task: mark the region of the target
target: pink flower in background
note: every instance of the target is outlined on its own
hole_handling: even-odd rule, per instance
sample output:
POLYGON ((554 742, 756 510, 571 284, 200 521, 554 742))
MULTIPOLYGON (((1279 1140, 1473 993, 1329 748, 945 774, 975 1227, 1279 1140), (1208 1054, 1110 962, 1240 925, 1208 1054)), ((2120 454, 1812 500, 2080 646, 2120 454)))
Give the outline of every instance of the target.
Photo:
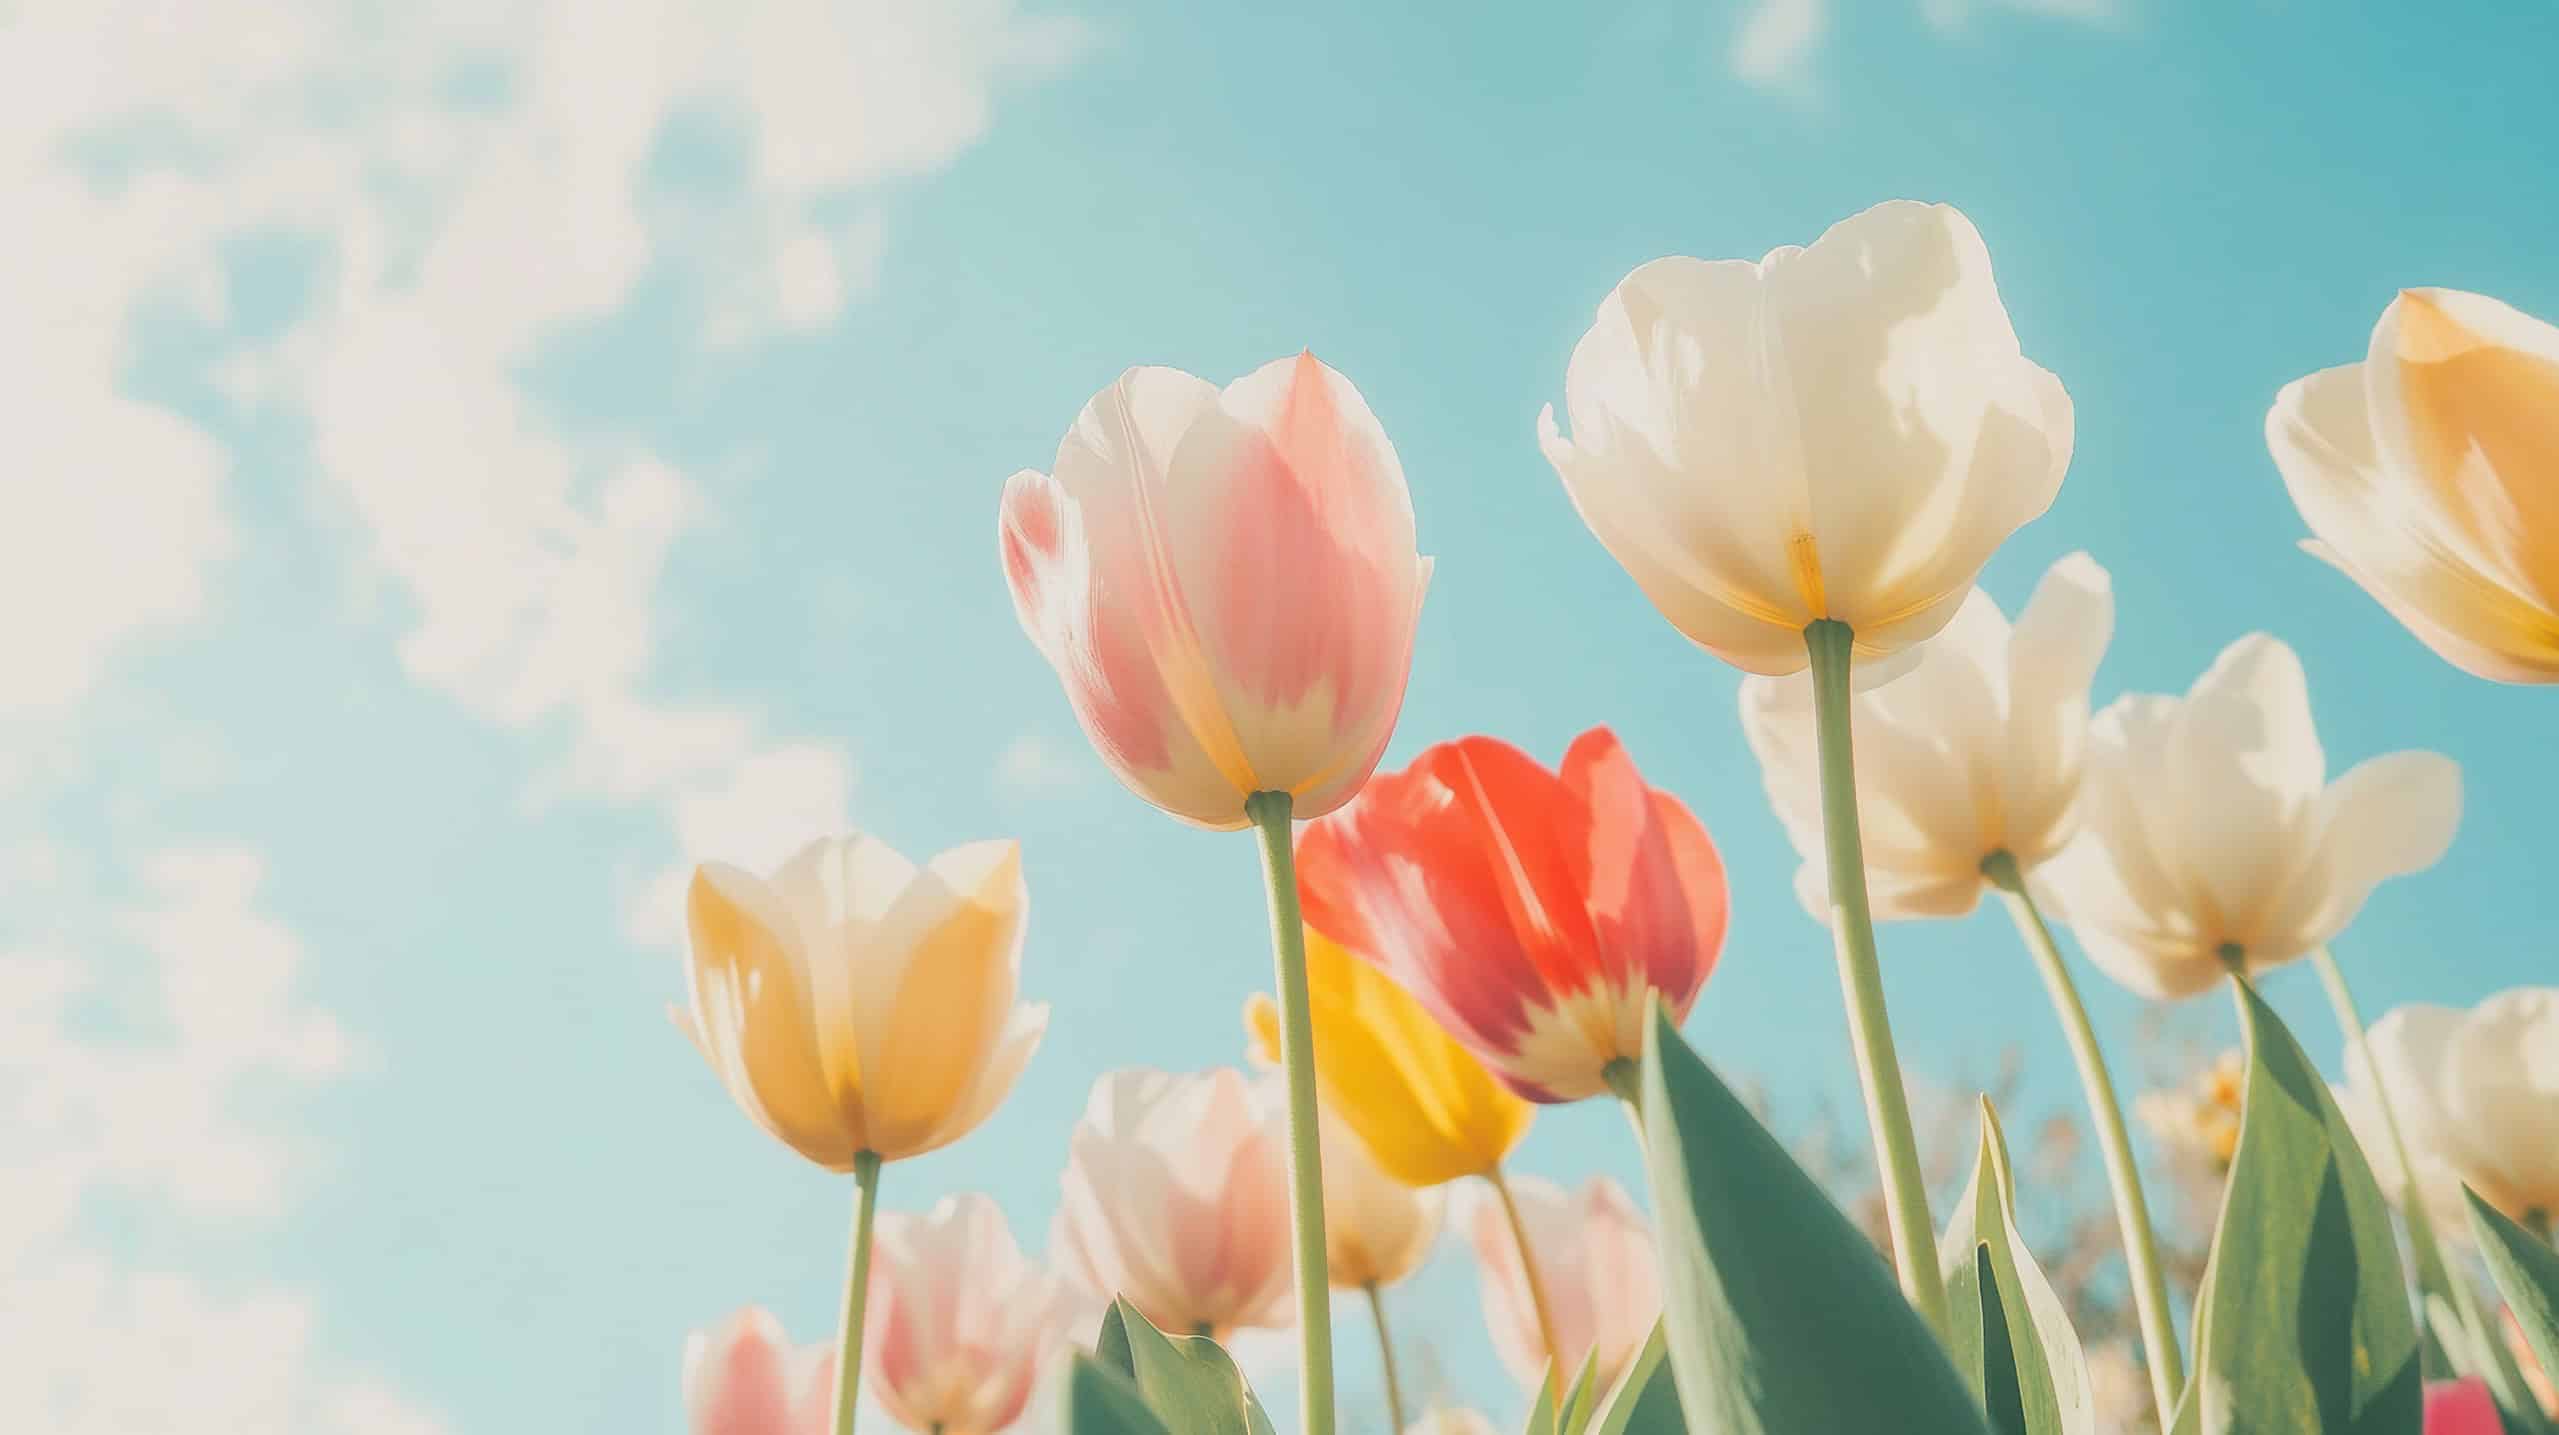
POLYGON ((1061 444, 1051 474, 1022 470, 1006 484, 999 523, 1002 561, 1021 625, 1057 671, 1080 723, 1108 766, 1133 791, 1177 817, 1213 829, 1245 827, 1244 799, 1264 789, 1291 793, 1301 818, 1333 810, 1357 791, 1378 762, 1402 706, 1429 561, 1418 556, 1412 507, 1397 453, 1357 389, 1342 375, 1304 354, 1267 365, 1223 390, 1172 368, 1133 368, 1089 402, 1061 444))
POLYGON ((2425 1391, 2423 1435, 2503 1435, 2504 1425, 2486 1384, 2476 1377, 2454 1381, 2430 1382, 2425 1391))
POLYGON ((927 1215, 887 1212, 879 1218, 873 1257, 872 1300, 866 1358, 870 1392, 893 1418, 910 1430, 956 1435, 994 1435, 1019 1419, 1051 1357, 1064 1345, 1083 1306, 1057 1276, 1024 1257, 994 1202, 975 1193, 942 1199, 927 1215))
POLYGON ((1095 1083, 1086 1112, 1073 1133, 1053 1242, 1065 1266, 1099 1296, 1124 1296, 1157 1327, 1177 1335, 1206 1331, 1222 1336, 1237 1327, 1284 1327, 1292 1323, 1293 1299, 1285 1147, 1275 1113, 1266 1109, 1241 1071, 1222 1069, 1192 1075, 1130 1069, 1107 1074, 1095 1083))
POLYGON ((682 1385, 690 1435, 824 1435, 831 1429, 834 1356, 827 1344, 791 1347, 778 1320, 760 1307, 741 1310, 713 1330, 694 1332, 685 1343, 682 1385))
POLYGON ((1298 849, 1306 925, 1368 959, 1409 992, 1511 1089, 1531 1101, 1572 1101, 1600 1093, 1611 1062, 1639 1060, 1650 991, 1684 1018, 1719 954, 1729 910, 1722 860, 1704 829, 1679 800, 1648 786, 1612 732, 1603 726, 1578 738, 1553 773, 1510 744, 1478 735, 1432 746, 1400 772, 1380 775, 1350 807, 1304 829, 1298 849))
MULTIPOLYGON (((1564 1372, 1558 1385, 1574 1379, 1585 1357, 1596 1354, 1598 1383, 1604 1389, 1645 1342, 1661 1309, 1662 1292, 1652 1230, 1621 1186, 1605 1176, 1594 1177, 1573 1194, 1539 1178, 1513 1177, 1511 1185, 1550 1303, 1564 1372)), ((1473 1192, 1464 1225, 1478 1262, 1488 1329, 1505 1364, 1523 1387, 1534 1387, 1544 1375, 1546 1353, 1514 1236, 1495 1198, 1473 1192)))

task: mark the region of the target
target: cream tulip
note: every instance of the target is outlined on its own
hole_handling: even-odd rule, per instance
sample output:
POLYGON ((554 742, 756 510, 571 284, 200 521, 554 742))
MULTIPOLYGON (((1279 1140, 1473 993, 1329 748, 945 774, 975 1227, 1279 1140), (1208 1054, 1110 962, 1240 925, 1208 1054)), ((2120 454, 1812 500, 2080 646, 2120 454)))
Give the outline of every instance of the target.
MULTIPOLYGON (((2113 631, 2113 605, 2109 575, 2084 553, 2073 553, 2048 570, 2013 628, 1988 595, 1976 588, 1945 629, 1923 647, 1909 672, 1857 695, 1852 708, 1858 801, 1873 914, 1880 919, 1963 915, 1973 909, 1985 884, 1983 859, 2004 850, 2027 872, 2057 854, 2075 834, 2090 715, 2089 687, 2113 631)), ((1800 857, 1797 893, 1818 920, 1830 912, 1821 806, 1821 777, 1809 680, 1800 676, 1744 678, 1740 699, 1744 733, 1760 762, 1768 796, 1800 857)))
POLYGON ((1332 1285, 1343 1290, 1391 1286, 1411 1276, 1426 1259, 1439 1230, 1442 1195, 1439 1190, 1410 1188, 1386 1174, 1355 1132, 1328 1109, 1321 1118, 1321 1152, 1328 1268, 1332 1285))
POLYGON ((1052 1356, 1066 1347, 1086 1304, 1056 1275, 1023 1257, 995 1203, 981 1194, 944 1198, 925 1216, 886 1212, 878 1221, 872 1278, 874 1290, 867 1359, 871 1388, 883 1408, 906 1429, 952 1435, 993 1435, 1012 1426, 1021 1416, 1052 1356))
POLYGON ((1216 830, 1246 827, 1245 799, 1261 790, 1289 793, 1299 819, 1333 810, 1357 791, 1384 752, 1404 696, 1429 561, 1418 555, 1411 502, 1396 450, 1357 389, 1341 374, 1303 354, 1267 365, 1224 389, 1170 368, 1133 368, 1090 401, 1060 445, 1052 473, 1017 472, 1005 487, 1000 512, 1000 553, 1020 623, 1058 674, 1080 723, 1109 768, 1134 792, 1179 818, 1216 830))
POLYGON ((2043 883, 2094 962, 2118 982, 2152 999, 2180 998, 2210 987, 2236 955, 2252 972, 2287 961, 2327 943, 2352 919, 2379 881, 2425 869, 2443 856, 2458 824, 2462 788, 2458 766, 2438 753, 2402 752, 2367 760, 2329 784, 2300 663, 2288 646, 2255 633, 2228 646, 2184 698, 2135 694, 2115 701, 2092 724, 2081 837, 2042 870, 2043 883))
POLYGON ((767 879, 716 862, 697 869, 689 895, 691 1009, 674 1014, 741 1109, 778 1140, 822 1167, 850 1172, 861 1154, 892 1162, 938 1149, 977 1127, 1009 1091, 1040 1040, 1048 1018, 1045 1004, 1016 1005, 1025 901, 1017 844, 1000 840, 953 848, 919 869, 879 840, 859 833, 810 843, 767 879))
POLYGON ((1680 632, 1719 658, 1752 673, 1783 675, 1807 666, 1806 627, 1825 618, 1852 628, 1858 662, 1878 661, 1931 637, 1952 618, 1993 550, 2053 501, 2072 450, 2072 406, 2058 379, 2022 356, 1978 232, 1952 207, 1891 201, 1841 221, 1808 247, 1779 247, 1760 261, 1664 258, 1639 267, 1615 288, 1573 354, 1566 378, 1567 439, 1549 406, 1539 417, 1540 443, 1590 529, 1680 632))
POLYGON ((2364 361, 2321 371, 2283 387, 2265 423, 2268 443, 2289 492, 2315 537, 2304 548, 2343 571, 2437 654, 2475 675, 2516 684, 2559 682, 2559 328, 2489 297, 2449 289, 2410 289, 2394 298, 2375 326, 2364 361))
POLYGON ((2559 1219, 2559 988, 2517 988, 2493 996, 2468 1011, 2423 1004, 2402 1005, 2374 1023, 2369 1032, 2370 1062, 2350 1046, 2347 1057, 2348 1083, 2340 1098, 2385 1189, 2397 1201, 2411 1184, 2441 1233, 2460 1237, 2470 1229, 2460 1190, 2465 1183, 2484 1200, 2518 1221, 2533 1225, 2559 1219), (2377 1093, 2386 1093, 2416 1177, 2408 1183, 2386 1138, 2369 1139, 2377 1093))
POLYGON ((1096 1081, 1084 1116, 1073 1132, 1052 1243, 1068 1269, 1096 1295, 1125 1297, 1158 1328, 1178 1334, 1286 1327, 1291 1321, 1293 1286, 1285 1147, 1278 1117, 1240 1071, 1222 1069, 1193 1075, 1124 1069, 1096 1081))
MULTIPOLYGON (((1542 1179, 1520 1177, 1510 1183, 1550 1304, 1560 1365, 1559 1386, 1574 1379, 1586 1358, 1595 1356, 1598 1384, 1604 1389, 1642 1347, 1661 1309, 1660 1265, 1651 1228, 1620 1185, 1606 1177, 1594 1177, 1571 1195, 1542 1179)), ((1522 1387, 1533 1389, 1546 1373, 1547 1353, 1516 1239, 1496 1198, 1470 1190, 1465 1229, 1478 1262, 1487 1324, 1501 1359, 1522 1387)))

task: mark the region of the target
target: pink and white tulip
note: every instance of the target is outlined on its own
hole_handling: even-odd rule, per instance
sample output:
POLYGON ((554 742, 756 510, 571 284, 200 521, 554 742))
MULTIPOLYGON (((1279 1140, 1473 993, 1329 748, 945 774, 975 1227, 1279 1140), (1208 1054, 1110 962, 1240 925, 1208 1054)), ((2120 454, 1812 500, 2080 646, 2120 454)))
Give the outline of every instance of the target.
MULTIPOLYGON (((1641 1348, 1661 1310, 1662 1294, 1653 1231, 1621 1186, 1607 1177, 1595 1177, 1573 1194, 1536 1178, 1516 1177, 1511 1186, 1548 1300, 1564 1382, 1574 1377, 1586 1357, 1596 1356, 1598 1386, 1605 1388, 1641 1348)), ((1502 1360, 1523 1388, 1532 1388, 1544 1377, 1547 1355, 1516 1240, 1497 1199, 1475 1192, 1466 1215, 1467 1234, 1478 1261, 1488 1328, 1502 1360)))
POLYGON ((1001 558, 1022 627, 1057 671, 1080 723, 1107 765, 1134 792, 1183 820, 1218 830, 1245 827, 1244 799, 1261 790, 1288 791, 1301 818, 1333 810, 1358 790, 1382 755, 1403 701, 1429 561, 1418 556, 1412 507, 1397 452, 1357 389, 1339 373, 1304 354, 1272 363, 1223 389, 1171 368, 1133 368, 1089 402, 1061 444, 1051 474, 1023 470, 1006 483, 1000 515, 1001 558))
POLYGON ((1064 1347, 1084 1306, 1059 1277, 1023 1256, 995 1203, 981 1194, 944 1198, 925 1216, 891 1212, 880 1216, 875 1240, 867 1354, 868 1390, 891 1416, 910 1430, 956 1435, 994 1435, 1019 1420, 1052 1356, 1064 1347))
POLYGON ((682 1388, 690 1435, 824 1435, 831 1429, 834 1356, 830 1343, 792 1347, 779 1321, 763 1308, 745 1308, 712 1330, 692 1333, 683 1354, 682 1388))
POLYGON ((1222 1069, 1193 1075, 1131 1069, 1105 1074, 1093 1088, 1086 1113, 1073 1132, 1052 1244, 1068 1270, 1103 1298, 1123 1296, 1159 1328, 1177 1334, 1285 1327, 1292 1323, 1294 1292, 1284 1138, 1277 1119, 1241 1071, 1222 1069))

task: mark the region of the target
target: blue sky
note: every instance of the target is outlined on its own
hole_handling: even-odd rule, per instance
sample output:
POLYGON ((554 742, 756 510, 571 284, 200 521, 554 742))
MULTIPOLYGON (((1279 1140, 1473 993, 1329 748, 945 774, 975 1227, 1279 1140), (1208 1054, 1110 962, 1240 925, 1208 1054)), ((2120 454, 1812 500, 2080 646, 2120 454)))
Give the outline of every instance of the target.
MULTIPOLYGON (((2559 315, 2548 6, 2169 5, 2155 0, 1653 0, 1456 22, 1326 3, 1280 18, 1176 4, 688 7, 551 1, 411 19, 369 7, 14 7, 0 71, 0 173, 15 217, 0 280, 0 740, 0 1416, 9 1429, 412 1435, 548 1430, 673 1431, 683 1333, 754 1301, 812 1337, 830 1320, 849 1194, 739 1119, 663 1015, 680 982, 667 897, 690 859, 768 863, 816 832, 856 822, 916 855, 984 835, 1021 837, 1034 901, 1023 983, 1056 1014, 1023 1088, 969 1141, 889 1173, 892 1206, 983 1188, 1041 1244, 1070 1125, 1099 1071, 1230 1063, 1268 960, 1251 842, 1178 827, 1109 782, 1012 616, 994 560, 995 496, 1123 366, 1164 362, 1222 381, 1305 345, 1354 378, 1398 443, 1435 573, 1393 763, 1437 738, 1488 730, 1548 757, 1600 721, 1721 840, 1736 887, 1732 940, 1688 1027, 1703 1050, 1795 1111, 1853 1098, 1835 974, 1736 726, 1734 675, 1678 640, 1580 525, 1531 436, 1594 305, 1635 264, 1666 253, 1752 257, 1889 196, 1953 201, 1983 231, 2023 344, 2075 397, 2078 452, 2056 507, 2001 550, 1984 582, 2012 610, 2052 558, 2085 547, 2114 573, 2120 624, 2097 691, 2181 690, 2231 638, 2268 627, 2302 652, 2332 769, 2395 747, 2449 751, 2470 777, 2462 836, 2438 870, 2385 886, 2337 947, 2370 1010, 2549 979, 2545 814, 2559 805, 2547 695, 2475 682, 2433 659, 2334 572, 2306 557, 2259 428, 2280 383, 2352 357, 2395 288, 2448 283, 2559 315)), ((2038 1100, 2068 1097, 2067 1061, 2002 916, 1883 933, 1894 1018, 1913 1072, 1952 1081, 2020 1043, 2038 1100)), ((1454 1394, 1512 1412, 1453 1245, 1397 1305, 1454 1394)), ((1531 1172, 1636 1174, 1621 1121, 1588 1108, 1547 1114, 1520 1159, 1531 1172)), ((2323 1062, 2337 1045, 2306 972, 2271 984, 2323 1062)), ((2139 1006, 2090 976, 2100 1025, 2127 1040, 2139 1006)), ((1344 1339, 1349 1398, 1374 1389, 1362 1329, 1344 1339)))

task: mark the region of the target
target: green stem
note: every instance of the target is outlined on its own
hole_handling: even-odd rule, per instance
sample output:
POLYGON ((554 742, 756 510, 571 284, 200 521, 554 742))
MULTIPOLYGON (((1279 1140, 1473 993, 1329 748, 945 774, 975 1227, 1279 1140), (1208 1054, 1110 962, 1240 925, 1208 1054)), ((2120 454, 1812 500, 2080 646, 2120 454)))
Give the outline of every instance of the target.
POLYGON ((865 1150, 854 1154, 855 1213, 840 1326, 840 1340, 834 1390, 834 1435, 851 1435, 855 1427, 873 1231, 882 1161, 876 1153, 865 1150))
POLYGON ((2013 855, 2002 849, 1983 861, 1982 872, 2005 896, 2010 912, 2035 961, 2073 1053, 2110 1181, 2161 1428, 2169 1429, 2184 1386, 2182 1360, 2167 1285, 2124 1116, 2091 1021, 2051 931, 2028 890, 2013 855))
POLYGON ((1301 1348, 1301 1424, 1305 1435, 1333 1435, 1334 1417, 1329 1278, 1324 1227, 1312 1027, 1304 936, 1293 853, 1293 798, 1285 791, 1261 791, 1249 796, 1244 810, 1258 831, 1268 892, 1281 1024, 1281 1057, 1288 1103, 1288 1160, 1301 1348))
POLYGON ((1634 1061, 1622 1057, 1611 1060, 1603 1069, 1603 1081, 1618 1098, 1635 1136, 1639 1159, 1647 1148, 1641 1086, 1640 1069, 1634 1061))
POLYGON ((1404 1408, 1396 1363, 1381 1290, 1375 1282, 1365 1285, 1377 1336, 1385 1395, 1390 1417, 1390 1431, 1401 1433, 1405 1428, 1404 1408))
POLYGON ((2400 1170, 2402 1190, 2396 1193, 2414 1254, 2420 1288, 2427 1295, 2458 1301, 2431 1217, 2417 1182, 2417 1175, 2395 1111, 2395 1103, 2384 1082, 2356 1004, 2341 970, 2325 946, 2314 949, 2310 956, 2329 997, 2343 1037, 2360 1058, 2371 1081, 2373 1098, 2400 1170))
POLYGON ((1562 1355, 1546 1289, 1523 1216, 1501 1167, 1497 1163, 1485 1173, 1485 1179, 1492 1186, 1510 1229, 1520 1258, 1523 1279, 1547 1356, 1549 1369, 1561 1379, 1562 1355))
POLYGON ((1884 1192, 1895 1260, 1905 1295, 1942 1340, 1948 1331, 1947 1303, 1935 1249, 1935 1230, 1903 1080, 1889 1024, 1868 898, 1854 772, 1850 675, 1853 634, 1847 624, 1822 618, 1805 628, 1815 702, 1832 929, 1851 1035, 1884 1192))

